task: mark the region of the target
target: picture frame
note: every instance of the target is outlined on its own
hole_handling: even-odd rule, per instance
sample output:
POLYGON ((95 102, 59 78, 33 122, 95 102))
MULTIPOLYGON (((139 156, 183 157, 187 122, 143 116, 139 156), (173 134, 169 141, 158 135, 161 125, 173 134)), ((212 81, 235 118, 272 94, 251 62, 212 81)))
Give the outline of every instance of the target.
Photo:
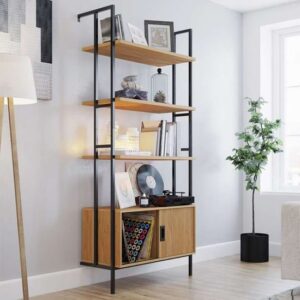
POLYGON ((129 175, 127 172, 119 172, 115 173, 115 179, 116 197, 119 203, 119 206, 121 209, 136 206, 135 198, 134 194, 129 175))
POLYGON ((141 29, 130 23, 128 23, 128 27, 132 38, 133 43, 139 44, 142 45, 148 46, 148 44, 145 36, 143 31, 141 29))
POLYGON ((174 22, 165 21, 145 20, 144 22, 145 32, 145 36, 149 46, 154 48, 158 48, 165 51, 173 52, 175 51, 174 28, 174 22))

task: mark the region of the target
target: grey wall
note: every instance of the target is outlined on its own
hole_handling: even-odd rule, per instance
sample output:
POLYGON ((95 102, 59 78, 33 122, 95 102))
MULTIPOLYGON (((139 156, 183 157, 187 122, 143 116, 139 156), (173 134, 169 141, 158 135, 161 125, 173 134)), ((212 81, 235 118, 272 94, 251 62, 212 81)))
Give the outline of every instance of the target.
MULTIPOLYGON (((196 159, 194 165, 194 193, 198 202, 197 246, 237 240, 241 229, 241 207, 238 175, 224 159, 235 145, 234 133, 240 128, 241 68, 241 15, 204 0, 182 0, 148 1, 144 0, 112 1, 53 0, 53 100, 36 105, 16 108, 20 165, 28 262, 29 274, 33 275, 78 267, 80 258, 80 208, 92 204, 92 163, 78 159, 81 154, 90 150, 92 145, 92 110, 80 106, 81 100, 92 98, 92 56, 81 52, 81 46, 92 43, 92 19, 83 20, 81 24, 76 22, 77 13, 115 2, 117 6, 117 11, 123 14, 124 22, 130 22, 143 28, 143 19, 174 20, 176 30, 192 27, 194 31, 194 56, 198 58, 194 68, 194 100, 197 111, 194 118, 194 150, 196 159)), ((0 281, 19 277, 18 251, 8 130, 6 114, 4 130, 4 141, 0 161, 0 281)), ((130 74, 138 74, 145 87, 149 89, 149 76, 156 70, 142 65, 119 62, 117 69, 119 73, 117 83, 124 76, 130 74)), ((125 126, 137 126, 142 119, 149 118, 146 114, 139 115, 132 113, 118 113, 119 124, 125 126)), ((103 187, 100 191, 101 203, 107 203, 109 192, 107 178, 108 163, 102 163, 102 170, 99 175, 103 187)), ((180 78, 186 69, 181 66, 178 70, 179 77, 178 103, 185 103, 187 87, 180 78)), ((184 185, 187 175, 186 168, 180 165, 178 189, 186 189, 184 185)), ((101 74, 106 76, 108 59, 101 57, 101 74)), ((108 95, 108 81, 104 80, 100 93, 104 96, 108 95)), ((163 173, 168 184, 165 164, 157 165, 163 173)), ((179 44, 179 50, 186 51, 184 38, 179 44)), ((107 121, 104 112, 102 125, 107 121)), ((118 169, 122 169, 124 165, 118 163, 118 169)))

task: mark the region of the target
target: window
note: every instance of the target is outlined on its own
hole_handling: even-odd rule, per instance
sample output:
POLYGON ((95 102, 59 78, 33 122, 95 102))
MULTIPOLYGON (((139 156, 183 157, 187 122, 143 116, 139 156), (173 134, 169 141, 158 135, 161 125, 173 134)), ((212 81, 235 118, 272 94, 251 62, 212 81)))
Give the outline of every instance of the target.
POLYGON ((300 26, 294 26, 289 28, 270 30, 262 31, 261 42, 262 47, 261 52, 261 92, 265 99, 271 99, 270 104, 265 113, 273 119, 278 118, 282 119, 282 125, 279 134, 283 142, 283 153, 273 156, 268 167, 262 176, 261 181, 261 187, 262 191, 282 192, 300 192, 300 26), (269 33, 269 37, 265 35, 269 33), (268 42, 272 44, 267 45, 268 42))
POLYGON ((280 171, 284 185, 288 187, 300 187, 300 31, 295 34, 283 37, 283 68, 282 91, 283 107, 281 117, 284 121, 284 124, 282 138, 284 141, 284 151, 282 161, 280 165, 280 171))

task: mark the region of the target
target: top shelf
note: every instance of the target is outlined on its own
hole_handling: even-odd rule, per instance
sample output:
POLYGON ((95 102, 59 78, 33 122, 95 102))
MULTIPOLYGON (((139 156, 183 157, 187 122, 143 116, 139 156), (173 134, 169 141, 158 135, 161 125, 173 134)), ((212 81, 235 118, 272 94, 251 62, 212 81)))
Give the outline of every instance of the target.
MULTIPOLYGON (((116 48, 116 58, 128 61, 159 67, 183 63, 186 63, 195 61, 195 58, 188 56, 171 52, 160 50, 159 49, 137 44, 122 40, 118 40, 115 42, 116 48)), ((98 45, 98 54, 106 56, 110 56, 110 42, 106 42, 98 45)), ((94 51, 94 45, 90 46, 84 47, 81 49, 86 52, 93 53, 94 51)))
MULTIPOLYGON (((150 113, 173 113, 188 112, 196 110, 194 107, 188 106, 176 105, 164 103, 159 103, 152 101, 140 100, 124 98, 118 98, 118 96, 115 100, 115 108, 117 109, 130 111, 134 111, 150 113)), ((101 99, 97 101, 99 105, 109 105, 112 101, 109 99, 101 99)), ((94 106, 94 101, 85 101, 81 103, 85 106, 94 106)))

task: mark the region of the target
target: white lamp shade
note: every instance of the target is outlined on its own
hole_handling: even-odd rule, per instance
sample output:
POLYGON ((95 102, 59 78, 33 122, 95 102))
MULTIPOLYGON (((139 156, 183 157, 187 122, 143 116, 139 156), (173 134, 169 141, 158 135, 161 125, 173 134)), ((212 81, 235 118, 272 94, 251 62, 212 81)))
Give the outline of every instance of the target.
POLYGON ((29 57, 20 55, 8 54, 4 53, 0 53, 0 97, 4 97, 6 101, 8 97, 14 97, 14 104, 18 105, 31 104, 37 103, 36 90, 34 81, 32 65, 29 57))

